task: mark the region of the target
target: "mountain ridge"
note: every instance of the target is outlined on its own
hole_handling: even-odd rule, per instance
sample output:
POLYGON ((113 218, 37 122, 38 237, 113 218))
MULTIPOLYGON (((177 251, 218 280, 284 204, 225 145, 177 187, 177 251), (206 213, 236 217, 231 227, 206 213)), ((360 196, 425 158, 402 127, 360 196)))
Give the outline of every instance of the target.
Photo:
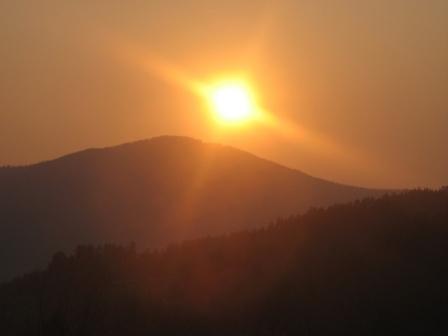
POLYGON ((107 242, 122 243, 133 241, 142 247, 160 246, 171 242, 259 227, 275 219, 304 211, 310 207, 325 206, 365 197, 382 195, 384 191, 346 186, 326 181, 257 157, 252 154, 226 146, 206 143, 192 138, 166 136, 100 149, 89 149, 44 162, 29 166, 0 170, 0 224, 4 233, 0 240, 4 247, 0 260, 5 265, 0 272, 0 279, 41 266, 55 250, 69 250, 78 244, 107 242), (27 246, 30 251, 25 251, 23 246, 27 246))
POLYGON ((304 175, 310 178, 342 186, 351 187, 369 190, 375 190, 383 192, 388 191, 392 192, 397 190, 391 189, 379 188, 348 184, 331 180, 321 177, 317 177, 309 173, 303 171, 297 168, 293 168, 288 166, 249 152, 230 145, 221 144, 216 142, 210 142, 187 136, 173 135, 161 135, 156 137, 144 138, 139 140, 131 141, 120 144, 107 146, 91 147, 76 151, 50 159, 22 165, 10 165, 0 166, 0 169, 16 169, 50 165, 62 161, 79 158, 81 156, 93 154, 103 151, 110 151, 119 150, 135 146, 148 145, 152 142, 171 141, 181 141, 185 143, 215 146, 235 150, 241 153, 281 168, 294 171, 304 175))

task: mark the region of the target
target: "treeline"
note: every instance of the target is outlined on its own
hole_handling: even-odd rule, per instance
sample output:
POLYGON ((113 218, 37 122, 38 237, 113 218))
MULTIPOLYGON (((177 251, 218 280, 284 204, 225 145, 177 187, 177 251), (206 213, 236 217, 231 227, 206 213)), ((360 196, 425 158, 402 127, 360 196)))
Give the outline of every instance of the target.
POLYGON ((265 229, 181 243, 162 250, 137 252, 135 246, 79 246, 72 256, 57 252, 46 270, 26 275, 0 287, 0 334, 5 335, 275 335, 423 335, 446 334, 448 327, 445 313, 448 303, 448 192, 446 188, 438 191, 420 190, 333 206, 327 209, 314 209, 302 215, 280 220, 265 229))

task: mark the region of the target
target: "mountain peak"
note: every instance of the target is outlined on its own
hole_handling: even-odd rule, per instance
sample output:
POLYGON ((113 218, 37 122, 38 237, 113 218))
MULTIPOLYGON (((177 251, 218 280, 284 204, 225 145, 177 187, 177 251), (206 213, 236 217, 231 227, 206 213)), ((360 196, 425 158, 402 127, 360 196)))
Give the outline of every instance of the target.
POLYGON ((120 145, 106 147, 102 149, 123 148, 136 147, 156 145, 158 146, 163 145, 199 145, 205 143, 201 140, 186 136, 170 135, 162 135, 154 137, 151 138, 138 140, 130 142, 125 143, 120 145))

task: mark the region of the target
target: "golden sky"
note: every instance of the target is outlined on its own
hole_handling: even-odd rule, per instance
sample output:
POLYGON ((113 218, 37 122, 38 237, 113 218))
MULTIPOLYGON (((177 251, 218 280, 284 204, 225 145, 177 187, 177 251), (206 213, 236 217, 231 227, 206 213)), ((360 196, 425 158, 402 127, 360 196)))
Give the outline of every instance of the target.
POLYGON ((178 0, 87 0, 72 1, 66 0, 3 0, 0 4, 0 164, 20 164, 36 162, 88 147, 106 146, 164 134, 188 135, 205 140, 227 143, 313 175, 344 183, 378 187, 436 186, 448 183, 448 156, 445 148, 448 143, 448 1, 444 0, 304 0, 248 1, 178 0), (176 82, 164 78, 164 67, 183 74, 189 79, 205 82, 225 76, 246 76, 262 105, 278 122, 277 128, 255 124, 238 127, 217 125, 203 99, 176 82))

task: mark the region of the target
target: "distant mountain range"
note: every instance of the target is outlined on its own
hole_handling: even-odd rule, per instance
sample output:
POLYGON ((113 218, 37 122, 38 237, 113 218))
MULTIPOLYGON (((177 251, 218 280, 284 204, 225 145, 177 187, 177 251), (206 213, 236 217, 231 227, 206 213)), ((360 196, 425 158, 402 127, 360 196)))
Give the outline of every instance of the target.
POLYGON ((0 168, 0 281, 44 265, 56 250, 72 250, 77 244, 95 244, 107 242, 123 244, 133 241, 140 247, 155 247, 172 242, 210 235, 222 234, 262 226, 277 218, 299 213, 311 207, 318 207, 381 195, 384 191, 347 186, 322 180, 257 157, 246 152, 222 145, 205 143, 190 138, 165 136, 104 149, 90 149, 50 161, 24 167, 10 167, 0 168))

